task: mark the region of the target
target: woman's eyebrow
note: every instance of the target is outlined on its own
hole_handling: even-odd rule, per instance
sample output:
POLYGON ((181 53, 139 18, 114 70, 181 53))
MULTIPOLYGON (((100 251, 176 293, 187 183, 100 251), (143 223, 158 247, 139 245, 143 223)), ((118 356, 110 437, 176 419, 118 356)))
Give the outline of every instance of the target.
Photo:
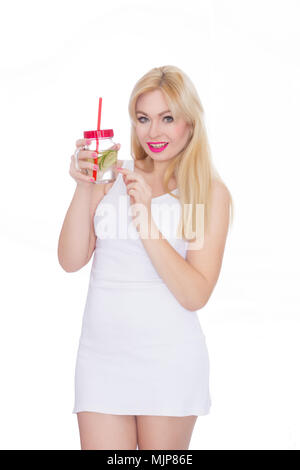
MULTIPOLYGON (((136 114, 141 113, 139 114, 143 114, 147 116, 148 116, 147 113, 146 113, 142 111, 136 111, 136 114)), ((158 114, 160 116, 168 112, 172 112, 169 110, 165 110, 167 111, 164 111, 158 114)))

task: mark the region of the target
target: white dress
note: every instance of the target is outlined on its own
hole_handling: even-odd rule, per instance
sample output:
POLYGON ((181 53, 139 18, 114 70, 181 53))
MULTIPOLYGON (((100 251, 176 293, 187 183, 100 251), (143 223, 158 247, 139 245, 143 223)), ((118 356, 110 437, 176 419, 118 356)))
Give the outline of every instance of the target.
MULTIPOLYGON (((124 415, 149 415, 172 416, 205 415, 209 413, 211 404, 209 388, 209 358, 205 339, 196 311, 187 310, 181 305, 156 271, 135 227, 130 214, 130 202, 121 173, 95 211, 94 225, 97 238, 78 348, 75 373, 75 398, 73 413, 85 411, 124 415)), ((152 216, 160 231, 177 252, 185 259, 187 242, 175 236, 181 208, 178 200, 167 194, 152 199, 152 216), (172 228, 166 210, 172 213, 174 223, 172 228)), ((122 166, 134 171, 134 160, 126 160, 122 166)))

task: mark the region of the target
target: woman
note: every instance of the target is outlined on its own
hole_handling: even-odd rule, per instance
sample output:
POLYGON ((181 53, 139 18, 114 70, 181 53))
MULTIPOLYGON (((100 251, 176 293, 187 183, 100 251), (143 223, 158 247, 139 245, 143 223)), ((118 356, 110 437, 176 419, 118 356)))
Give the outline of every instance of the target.
POLYGON ((83 139, 76 142, 77 147, 83 148, 78 154, 80 171, 76 170, 73 155, 69 172, 77 182, 76 191, 61 232, 58 251, 60 264, 68 272, 74 272, 87 264, 94 252, 94 256, 77 357, 75 379, 75 402, 73 412, 77 414, 82 449, 145 449, 187 449, 197 417, 209 413, 211 403, 209 389, 209 361, 205 339, 196 312, 206 304, 217 281, 220 272, 229 223, 231 195, 212 165, 204 122, 203 109, 196 91, 190 79, 176 66, 164 66, 151 70, 137 82, 130 97, 129 110, 132 125, 131 134, 132 160, 118 161, 118 176, 115 182, 104 185, 92 185, 82 171, 93 167, 85 160, 92 155, 83 146, 88 143, 83 139), (119 218, 125 200, 128 217, 119 218), (107 227, 112 229, 107 237, 107 227))

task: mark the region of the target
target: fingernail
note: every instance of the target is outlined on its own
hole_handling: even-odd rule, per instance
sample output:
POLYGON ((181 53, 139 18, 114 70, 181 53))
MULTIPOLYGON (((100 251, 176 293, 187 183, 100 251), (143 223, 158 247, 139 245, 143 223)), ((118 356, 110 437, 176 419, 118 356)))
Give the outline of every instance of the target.
POLYGON ((95 163, 93 167, 95 170, 98 170, 98 167, 95 163))
POLYGON ((116 167, 117 170, 122 170, 124 168, 120 167, 116 167))
POLYGON ((90 181, 93 182, 94 182, 94 178, 90 178, 90 181))
POLYGON ((95 152, 93 152, 92 155, 93 156, 95 157, 99 155, 95 152))

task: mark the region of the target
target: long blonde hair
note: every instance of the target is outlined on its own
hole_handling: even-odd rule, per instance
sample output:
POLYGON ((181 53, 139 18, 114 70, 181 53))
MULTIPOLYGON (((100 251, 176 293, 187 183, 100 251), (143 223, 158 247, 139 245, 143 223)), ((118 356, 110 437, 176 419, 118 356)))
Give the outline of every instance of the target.
MULTIPOLYGON (((212 162, 211 153, 204 121, 204 110, 195 87, 189 78, 182 70, 175 66, 169 65, 154 68, 141 77, 135 85, 131 94, 128 107, 131 123, 131 154, 134 160, 146 160, 147 155, 137 138, 135 127, 137 122, 136 111, 136 101, 142 94, 159 89, 163 94, 175 119, 181 116, 191 127, 191 132, 186 146, 170 163, 165 172, 163 180, 164 191, 179 200, 181 205, 181 219, 178 230, 177 235, 187 241, 193 241, 194 238, 190 239, 185 235, 196 232, 196 204, 202 204, 204 219, 207 223, 206 228, 210 222, 211 198, 212 183, 214 179, 223 182, 212 162), (179 196, 173 195, 169 190, 169 181, 175 174, 179 196), (183 208, 189 206, 188 215, 183 208)), ((230 196, 231 224, 233 220, 233 199, 228 190, 230 196)))

